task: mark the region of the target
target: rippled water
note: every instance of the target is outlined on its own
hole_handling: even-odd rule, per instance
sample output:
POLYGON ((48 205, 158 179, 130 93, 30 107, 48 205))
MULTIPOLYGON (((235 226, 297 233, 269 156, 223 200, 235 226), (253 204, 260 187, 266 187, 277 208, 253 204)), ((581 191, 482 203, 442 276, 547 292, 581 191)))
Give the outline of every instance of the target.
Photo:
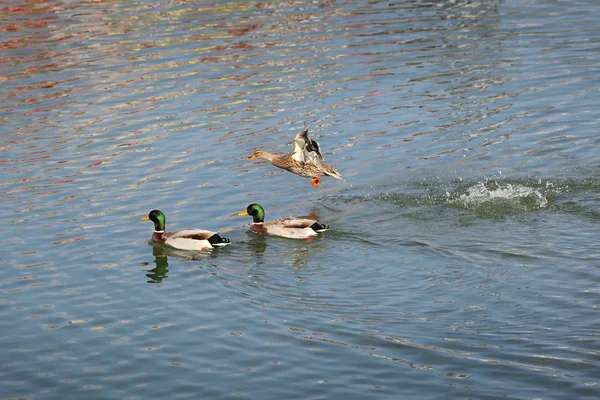
POLYGON ((484 1, 358 2, 338 0, 314 2, 34 2, 0 6, 0 154, 2 214, 6 230, 0 278, 0 398, 69 398, 311 398, 596 398, 600 397, 599 268, 600 207, 597 106, 600 102, 598 4, 594 1, 484 1), (314 190, 307 180, 245 158, 256 148, 285 153, 305 122, 344 181, 325 178, 320 189, 314 190), (202 255, 147 244, 153 227, 138 220, 155 207, 165 212, 169 228, 197 227, 222 231, 234 244, 202 255), (252 202, 262 203, 269 218, 313 213, 333 228, 311 242, 256 235, 247 230, 249 219, 231 217, 252 202))

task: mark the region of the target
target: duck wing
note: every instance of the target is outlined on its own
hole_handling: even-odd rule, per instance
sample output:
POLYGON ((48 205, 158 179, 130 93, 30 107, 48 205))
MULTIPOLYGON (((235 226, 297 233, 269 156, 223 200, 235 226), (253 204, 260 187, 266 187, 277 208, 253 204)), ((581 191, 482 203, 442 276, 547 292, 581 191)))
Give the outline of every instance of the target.
POLYGON ((211 237, 217 233, 215 232, 206 230, 198 229, 181 229, 176 231, 170 232, 165 232, 165 235, 162 235, 166 238, 173 239, 186 239, 203 240, 207 240, 211 237))
POLYGON ((230 244, 230 239, 221 236, 216 232, 199 229, 181 229, 173 232, 166 232, 163 236, 165 243, 179 248, 196 249, 200 249, 209 248, 217 246, 225 246, 230 244))
MULTIPOLYGON (((317 232, 311 228, 311 222, 314 223, 314 220, 308 220, 289 218, 280 219, 262 224, 260 232, 264 232, 273 235, 296 239, 302 239, 317 235, 317 232)), ((256 228, 255 231, 259 231, 256 228)))
POLYGON ((305 151, 304 153, 305 146, 305 142, 300 136, 300 134, 299 134, 295 136, 294 141, 294 150, 291 154, 291 156, 294 160, 302 162, 305 162, 305 151))
POLYGON ((294 140, 295 147, 292 157, 298 161, 302 161, 304 162, 313 164, 317 166, 323 162, 323 158, 320 152, 319 144, 314 140, 308 138, 308 129, 306 129, 297 134, 294 140))
POLYGON ((313 224, 317 222, 317 221, 311 219, 295 218, 283 218, 281 219, 273 222, 279 222, 281 226, 282 226, 286 228, 296 228, 300 229, 307 228, 311 227, 313 224))
POLYGON ((306 218, 285 218, 281 219, 284 227, 294 229, 304 229, 309 228, 316 232, 321 232, 327 230, 329 230, 329 226, 322 224, 315 220, 306 218))
POLYGON ((321 174, 327 175, 338 179, 342 179, 341 175, 337 171, 336 169, 325 163, 318 144, 315 140, 308 138, 308 129, 305 129, 296 136, 295 140, 296 148, 298 148, 301 142, 303 145, 303 161, 309 164, 313 164, 321 174))

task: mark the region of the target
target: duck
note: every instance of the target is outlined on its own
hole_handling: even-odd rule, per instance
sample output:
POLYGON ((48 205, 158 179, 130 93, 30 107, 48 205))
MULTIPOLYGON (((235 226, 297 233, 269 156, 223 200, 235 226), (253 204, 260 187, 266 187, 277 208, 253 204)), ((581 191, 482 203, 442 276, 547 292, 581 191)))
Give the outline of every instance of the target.
POLYGON ((308 128, 297 134, 294 140, 294 151, 282 155, 278 155, 262 150, 257 150, 250 156, 245 159, 250 160, 260 158, 265 159, 275 166, 286 170, 303 177, 311 178, 311 185, 317 189, 321 183, 320 177, 324 175, 333 177, 337 179, 342 179, 342 177, 335 168, 325 163, 318 144, 315 140, 308 138, 308 128))
POLYGON ((265 213, 263 207, 255 203, 249 204, 246 210, 235 215, 240 216, 247 216, 249 215, 253 217, 253 222, 250 226, 251 230, 258 233, 263 233, 295 239, 307 239, 329 229, 329 226, 320 223, 316 220, 307 218, 282 218, 272 221, 264 222, 265 213))
POLYGON ((215 232, 199 229, 181 229, 170 232, 165 231, 166 221, 165 215, 159 210, 152 210, 149 214, 140 220, 145 221, 151 220, 154 224, 154 231, 152 235, 152 240, 157 243, 163 243, 171 247, 183 250, 188 250, 203 251, 211 249, 215 247, 221 247, 230 244, 230 239, 221 236, 215 232))

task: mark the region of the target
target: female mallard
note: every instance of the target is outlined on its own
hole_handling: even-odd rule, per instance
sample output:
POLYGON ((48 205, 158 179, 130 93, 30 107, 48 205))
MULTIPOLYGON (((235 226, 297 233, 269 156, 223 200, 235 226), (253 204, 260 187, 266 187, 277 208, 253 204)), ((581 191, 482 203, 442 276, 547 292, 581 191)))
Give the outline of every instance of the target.
POLYGON ((297 134, 294 140, 295 147, 293 152, 280 156, 261 150, 259 150, 247 158, 249 160, 257 158, 262 158, 267 160, 275 166, 289 171, 300 176, 312 178, 311 185, 316 188, 320 185, 320 176, 324 175, 333 177, 338 179, 342 179, 341 175, 332 167, 325 163, 319 149, 317 142, 308 138, 308 128, 297 134))
POLYGON ((237 216, 245 216, 249 215, 253 217, 253 222, 249 227, 255 232, 264 233, 291 238, 297 238, 302 239, 317 235, 318 232, 322 232, 329 229, 329 226, 324 225, 313 219, 289 218, 282 218, 268 222, 264 222, 264 209, 258 204, 253 203, 248 206, 246 210, 237 214, 237 216))
POLYGON ((158 210, 152 210, 149 214, 140 220, 145 221, 150 220, 154 222, 155 229, 152 235, 152 240, 158 243, 162 243, 178 249, 187 250, 204 250, 211 249, 216 246, 225 246, 230 244, 230 240, 221 236, 215 232, 198 229, 182 229, 171 232, 165 232, 166 220, 165 214, 158 210))

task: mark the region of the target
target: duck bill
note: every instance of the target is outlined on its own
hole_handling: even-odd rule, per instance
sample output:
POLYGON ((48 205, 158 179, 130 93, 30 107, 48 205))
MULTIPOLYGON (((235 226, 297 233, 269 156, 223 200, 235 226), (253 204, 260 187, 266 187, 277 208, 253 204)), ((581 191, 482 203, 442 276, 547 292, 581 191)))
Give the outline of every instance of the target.
POLYGON ((149 217, 147 216, 144 217, 139 220, 144 221, 148 221, 149 219, 149 217))
POLYGON ((246 156, 246 160, 251 160, 256 158, 258 157, 254 154, 251 155, 247 157, 246 156))
POLYGON ((247 210, 244 211, 237 214, 235 215, 238 216, 247 216, 248 214, 247 210))

